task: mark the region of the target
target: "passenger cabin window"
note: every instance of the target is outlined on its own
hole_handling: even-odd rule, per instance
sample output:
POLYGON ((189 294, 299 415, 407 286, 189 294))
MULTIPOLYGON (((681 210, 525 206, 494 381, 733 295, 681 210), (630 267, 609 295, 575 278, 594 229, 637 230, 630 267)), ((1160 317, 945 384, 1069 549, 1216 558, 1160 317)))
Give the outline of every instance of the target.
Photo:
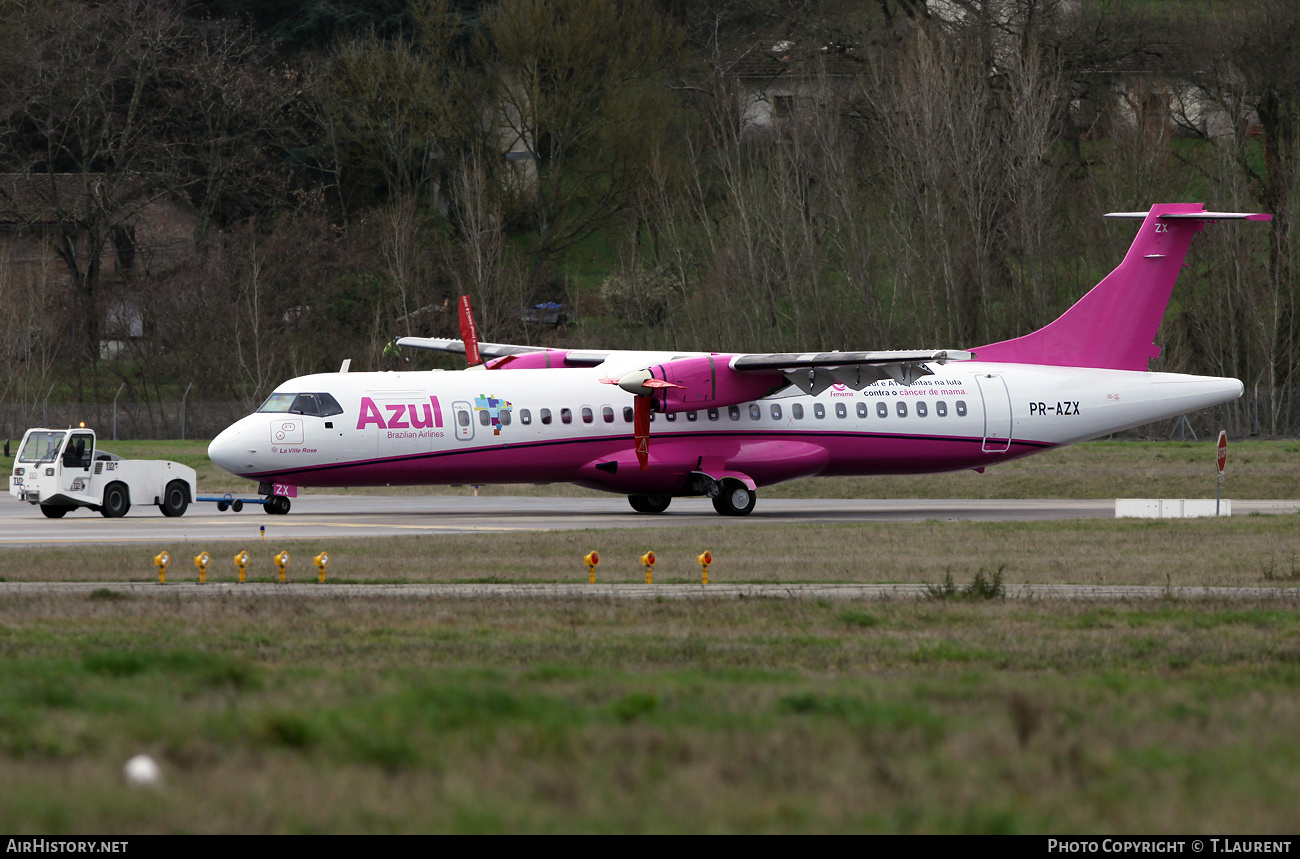
POLYGON ((549 425, 552 421, 552 412, 548 409, 542 408, 539 413, 542 424, 549 425))
POLYGON ((707 410, 708 417, 710 421, 717 421, 719 418, 719 410, 716 408, 711 408, 707 410))
POLYGON ((531 412, 527 409, 521 409, 519 414, 520 414, 521 423, 524 425, 531 425, 531 412))
POLYGON ((937 417, 946 417, 947 413, 947 406, 945 401, 937 401, 935 405, 935 409, 937 417))
POLYGON ((695 411, 690 411, 686 413, 687 421, 696 421, 698 417, 698 413, 695 411))
POLYGON ((964 417, 967 415, 967 406, 964 400, 958 400, 955 404, 956 412, 957 416, 964 417))
POLYGON ((634 422, 634 408, 626 405, 623 409, 623 419, 625 423, 630 423, 634 422))
POLYGON ((916 406, 916 410, 918 417, 926 417, 928 412, 928 407, 925 401, 917 401, 916 406))
POLYGON ((836 417, 842 419, 847 417, 847 406, 842 402, 836 403, 836 417))
POLYGON ((886 404, 882 401, 876 401, 876 410, 878 418, 884 418, 888 417, 888 409, 886 404))
POLYGON ((563 424, 571 424, 573 417, 572 410, 568 408, 562 408, 560 411, 560 419, 563 424))
POLYGON ((749 415, 751 419, 756 421, 761 419, 761 408, 755 404, 749 405, 749 415))
POLYGON ((665 419, 670 422, 676 421, 677 417, 677 413, 665 413, 665 419))
POLYGON ((589 407, 585 406, 581 408, 581 415, 583 423, 590 424, 594 422, 594 415, 593 410, 589 407))
POLYGON ((487 409, 480 409, 477 411, 480 425, 484 427, 489 427, 491 424, 491 417, 487 409))
POLYGON ((792 417, 796 420, 802 420, 804 417, 804 407, 800 404, 796 403, 791 405, 791 411, 792 417))
POLYGON ((510 425, 512 421, 511 416, 511 409, 501 408, 503 409, 499 409, 499 421, 502 426, 506 426, 510 425))
POLYGON ((826 414, 825 407, 823 403, 815 403, 813 409, 815 419, 824 419, 826 414))
POLYGON ((457 416, 457 422, 462 427, 468 427, 470 424, 470 417, 467 411, 459 410, 456 412, 457 416))
POLYGON ((736 405, 728 406, 728 415, 730 420, 735 421, 740 420, 740 407, 736 405))
POLYGON ((861 401, 857 403, 856 410, 857 417, 862 418, 866 418, 868 415, 868 407, 866 401, 861 401))
POLYGON ((896 405, 896 410, 898 417, 903 418, 907 417, 908 413, 908 408, 906 402, 900 400, 896 405))
POLYGON ((780 404, 773 404, 770 408, 770 412, 772 420, 781 420, 782 414, 782 410, 780 404))
POLYGON ((612 407, 607 405, 602 407, 602 418, 605 423, 613 423, 615 419, 615 415, 612 407))

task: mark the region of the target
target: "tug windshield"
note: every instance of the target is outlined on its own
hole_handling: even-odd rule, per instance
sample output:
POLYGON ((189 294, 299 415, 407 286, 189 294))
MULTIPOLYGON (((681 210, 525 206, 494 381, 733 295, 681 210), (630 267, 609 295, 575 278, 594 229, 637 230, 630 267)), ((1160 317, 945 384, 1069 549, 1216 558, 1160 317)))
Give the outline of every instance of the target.
POLYGON ((65 432, 57 431, 32 433, 26 440, 18 457, 18 462, 33 463, 41 463, 54 461, 65 436, 65 432))

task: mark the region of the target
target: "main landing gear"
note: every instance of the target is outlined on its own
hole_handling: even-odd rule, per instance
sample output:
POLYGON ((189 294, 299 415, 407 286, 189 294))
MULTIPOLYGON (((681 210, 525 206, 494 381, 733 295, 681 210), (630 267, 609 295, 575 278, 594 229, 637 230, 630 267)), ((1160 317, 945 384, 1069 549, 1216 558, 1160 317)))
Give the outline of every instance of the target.
POLYGON ((671 503, 671 496, 628 495, 628 499, 631 506, 638 513, 658 514, 664 512, 671 503))
POLYGON ((756 492, 750 489, 738 480, 732 479, 727 479, 722 481, 719 493, 712 498, 714 508, 720 515, 729 516, 746 516, 753 510, 756 503, 756 492))
MULTIPOLYGON (((752 512, 756 503, 756 493, 738 480, 728 478, 717 485, 717 493, 711 499, 716 512, 725 516, 744 516, 752 512)), ((656 514, 664 512, 671 503, 672 498, 668 496, 640 495, 629 495, 628 499, 632 508, 639 513, 656 514)))

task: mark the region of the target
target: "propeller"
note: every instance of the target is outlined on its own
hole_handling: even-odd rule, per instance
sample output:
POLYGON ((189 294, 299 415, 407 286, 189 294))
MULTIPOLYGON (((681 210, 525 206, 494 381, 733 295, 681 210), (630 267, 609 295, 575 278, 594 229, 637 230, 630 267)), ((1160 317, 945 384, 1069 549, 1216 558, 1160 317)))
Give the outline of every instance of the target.
POLYGON ((459 303, 460 327, 468 364, 472 367, 482 363, 478 346, 478 336, 468 295, 461 295, 459 303))
POLYGON ((616 385, 634 395, 634 439, 636 455, 642 472, 648 470, 648 453, 652 399, 655 390, 670 388, 684 388, 685 386, 665 380, 654 378, 649 370, 639 370, 628 374, 619 379, 604 377, 598 380, 605 384, 616 385))

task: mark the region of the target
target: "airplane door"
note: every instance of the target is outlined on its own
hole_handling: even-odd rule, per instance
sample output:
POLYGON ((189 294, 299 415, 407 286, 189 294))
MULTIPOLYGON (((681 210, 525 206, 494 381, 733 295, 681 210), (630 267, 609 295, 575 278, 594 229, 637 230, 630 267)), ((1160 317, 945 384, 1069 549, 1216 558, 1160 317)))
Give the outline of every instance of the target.
POLYGON ((452 404, 454 418, 456 425, 456 437, 461 440, 469 440, 473 438, 474 432, 473 410, 469 402, 459 401, 452 404))
POLYGON ((984 432, 983 451, 988 452, 1004 452, 1009 449, 1012 432, 1012 417, 1010 396, 1003 377, 999 375, 981 373, 976 377, 983 401, 984 411, 984 432))

